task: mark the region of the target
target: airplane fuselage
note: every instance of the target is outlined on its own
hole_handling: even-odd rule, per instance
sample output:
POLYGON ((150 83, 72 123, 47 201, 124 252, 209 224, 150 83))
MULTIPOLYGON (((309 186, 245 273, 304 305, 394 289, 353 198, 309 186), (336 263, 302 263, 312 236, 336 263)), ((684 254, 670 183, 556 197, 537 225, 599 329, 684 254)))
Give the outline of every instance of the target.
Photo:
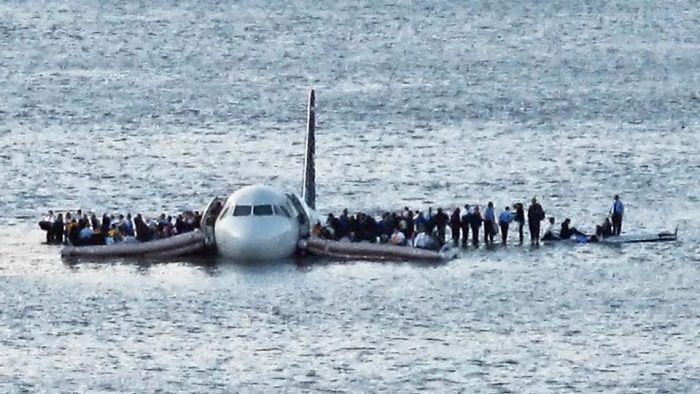
POLYGON ((302 198, 292 193, 284 193, 275 188, 261 185, 247 186, 233 193, 226 201, 214 227, 214 237, 219 254, 229 258, 242 261, 249 260, 270 260, 286 258, 294 254, 299 240, 309 234, 311 223, 316 223, 318 217, 315 211, 315 92, 311 89, 308 104, 306 146, 304 176, 302 198))
POLYGON ((216 243, 219 254, 225 257, 240 261, 268 260, 281 259, 292 256, 296 250, 298 241, 309 230, 302 227, 308 224, 299 219, 300 214, 309 214, 300 212, 299 207, 295 207, 294 195, 285 194, 274 188, 262 185, 246 186, 232 194, 226 201, 215 225, 215 232, 216 243))

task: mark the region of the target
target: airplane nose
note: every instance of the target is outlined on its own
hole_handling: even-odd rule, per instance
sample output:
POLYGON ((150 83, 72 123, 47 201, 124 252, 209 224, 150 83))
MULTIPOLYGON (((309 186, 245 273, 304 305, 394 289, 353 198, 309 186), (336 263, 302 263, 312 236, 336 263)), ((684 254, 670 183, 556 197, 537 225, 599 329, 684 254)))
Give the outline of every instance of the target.
POLYGON ((296 247, 297 235, 292 232, 290 227, 284 223, 274 226, 262 226, 258 223, 252 224, 246 224, 238 223, 236 225, 221 229, 216 233, 217 243, 219 247, 219 252, 225 256, 238 260, 267 260, 288 257, 293 253, 296 247))

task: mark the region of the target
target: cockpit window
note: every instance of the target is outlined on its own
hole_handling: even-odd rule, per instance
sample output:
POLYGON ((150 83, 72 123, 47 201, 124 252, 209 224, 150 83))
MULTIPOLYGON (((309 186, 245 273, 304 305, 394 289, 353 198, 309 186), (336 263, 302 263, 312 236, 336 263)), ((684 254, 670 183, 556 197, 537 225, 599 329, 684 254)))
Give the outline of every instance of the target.
POLYGON ((253 214, 257 216, 268 216, 273 215, 273 210, 272 205, 257 205, 253 207, 253 214))
POLYGON ((249 205, 238 205, 234 208, 233 212, 233 216, 247 216, 251 214, 251 206, 249 205))
POLYGON ((275 205, 275 211, 277 215, 282 216, 289 218, 291 218, 291 215, 286 207, 282 205, 275 205))
POLYGON ((231 207, 229 206, 227 206, 221 213, 219 216, 219 218, 223 218, 226 217, 226 216, 230 210, 231 207))

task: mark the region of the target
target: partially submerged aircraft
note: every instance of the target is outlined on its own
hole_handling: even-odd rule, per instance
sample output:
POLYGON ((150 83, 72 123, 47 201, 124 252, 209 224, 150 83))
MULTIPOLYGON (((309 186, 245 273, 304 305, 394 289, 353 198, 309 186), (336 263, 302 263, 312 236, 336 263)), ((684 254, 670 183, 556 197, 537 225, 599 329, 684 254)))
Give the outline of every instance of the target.
POLYGON ((315 91, 311 89, 308 102, 306 145, 302 190, 301 196, 266 185, 252 185, 241 188, 225 199, 214 197, 204 211, 200 232, 179 234, 172 237, 143 243, 83 246, 67 246, 62 251, 63 257, 118 257, 123 256, 146 257, 171 257, 198 252, 205 249, 214 250, 221 256, 237 261, 251 261, 285 259, 292 256, 301 249, 312 254, 331 257, 380 260, 399 259, 439 260, 454 256, 435 251, 387 244, 354 244, 310 237, 312 227, 321 220, 315 209, 316 197, 315 174, 315 91))
MULTIPOLYGON (((316 197, 315 174, 315 92, 311 89, 308 104, 306 146, 304 165, 303 184, 301 197, 294 193, 286 193, 274 187, 262 185, 246 186, 230 195, 226 200, 213 228, 203 227, 210 244, 214 244, 219 255, 238 261, 271 260, 289 257, 301 250, 317 255, 340 258, 371 259, 375 260, 400 259, 438 260, 453 257, 447 250, 441 252, 386 244, 348 243, 310 237, 311 229, 321 218, 315 210, 316 197)), ((218 199, 214 199, 205 210, 205 220, 209 211, 218 199)))
MULTIPOLYGON (((308 104, 306 146, 302 193, 301 197, 294 193, 286 193, 274 187, 263 185, 255 185, 243 187, 232 194, 225 200, 222 210, 215 222, 212 237, 219 255, 236 260, 269 260, 290 257, 296 252, 299 240, 308 237, 312 226, 318 221, 319 217, 315 210, 315 91, 311 89, 308 104)), ((217 202, 215 198, 205 212, 205 218, 212 205, 217 202)), ((205 227, 205 232, 212 230, 205 227)))
MULTIPOLYGON (((308 102, 306 145, 302 190, 301 195, 265 185, 252 185, 241 188, 224 199, 215 196, 204 211, 200 232, 179 234, 172 237, 137 244, 127 243, 75 247, 67 246, 62 251, 63 257, 76 256, 113 257, 124 256, 157 257, 170 257, 198 252, 205 249, 214 250, 221 256, 237 261, 277 260, 290 257, 301 249, 312 254, 330 257, 379 260, 395 259, 406 260, 441 260, 456 257, 457 249, 444 248, 438 251, 384 244, 352 243, 321 239, 310 236, 312 228, 321 218, 315 210, 316 200, 315 169, 315 91, 311 89, 308 102)), ((599 241, 605 243, 657 242, 676 240, 677 234, 677 232, 645 235, 629 235, 605 238, 599 241)))

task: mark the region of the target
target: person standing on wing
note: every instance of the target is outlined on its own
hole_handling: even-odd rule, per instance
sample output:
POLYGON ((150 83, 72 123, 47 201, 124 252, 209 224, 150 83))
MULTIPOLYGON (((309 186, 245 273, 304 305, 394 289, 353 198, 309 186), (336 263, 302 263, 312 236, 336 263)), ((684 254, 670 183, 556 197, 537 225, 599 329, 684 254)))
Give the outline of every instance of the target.
POLYGON ((463 213, 461 218, 462 232, 462 247, 466 248, 467 246, 470 226, 471 220, 471 214, 469 205, 465 204, 463 213))
POLYGON ((613 205, 611 209, 611 214, 613 229, 613 235, 620 235, 621 233, 622 222, 624 213, 624 205, 620 199, 619 195, 615 195, 613 205))
POLYGON ((495 220, 495 214, 494 207, 493 203, 489 201, 487 207, 484 211, 483 215, 484 229, 484 240, 486 245, 490 245, 493 244, 495 220))
POLYGON ((461 230, 461 223, 460 208, 458 207, 454 209, 454 210, 450 218, 449 226, 451 227, 452 237, 453 244, 455 247, 459 245, 460 234, 461 230))
POLYGON ((539 245, 540 229, 540 222, 545 219, 545 213, 541 205, 537 202, 536 198, 532 197, 531 204, 528 209, 528 222, 531 238, 531 245, 539 245))
POLYGON ((518 223, 519 239, 519 245, 523 245, 523 229, 525 222, 525 216, 524 207, 522 203, 517 203, 513 205, 515 210, 515 214, 514 221, 518 223))
POLYGON ((470 219, 470 225, 472 233, 473 241, 473 245, 475 248, 478 247, 478 243, 479 243, 478 239, 479 227, 481 227, 483 221, 480 210, 478 205, 475 205, 472 213, 470 219))
POLYGON ((513 220, 514 216, 510 210, 510 209, 507 205, 504 210, 499 216, 499 225, 501 230, 502 244, 506 245, 507 241, 509 225, 513 220))

